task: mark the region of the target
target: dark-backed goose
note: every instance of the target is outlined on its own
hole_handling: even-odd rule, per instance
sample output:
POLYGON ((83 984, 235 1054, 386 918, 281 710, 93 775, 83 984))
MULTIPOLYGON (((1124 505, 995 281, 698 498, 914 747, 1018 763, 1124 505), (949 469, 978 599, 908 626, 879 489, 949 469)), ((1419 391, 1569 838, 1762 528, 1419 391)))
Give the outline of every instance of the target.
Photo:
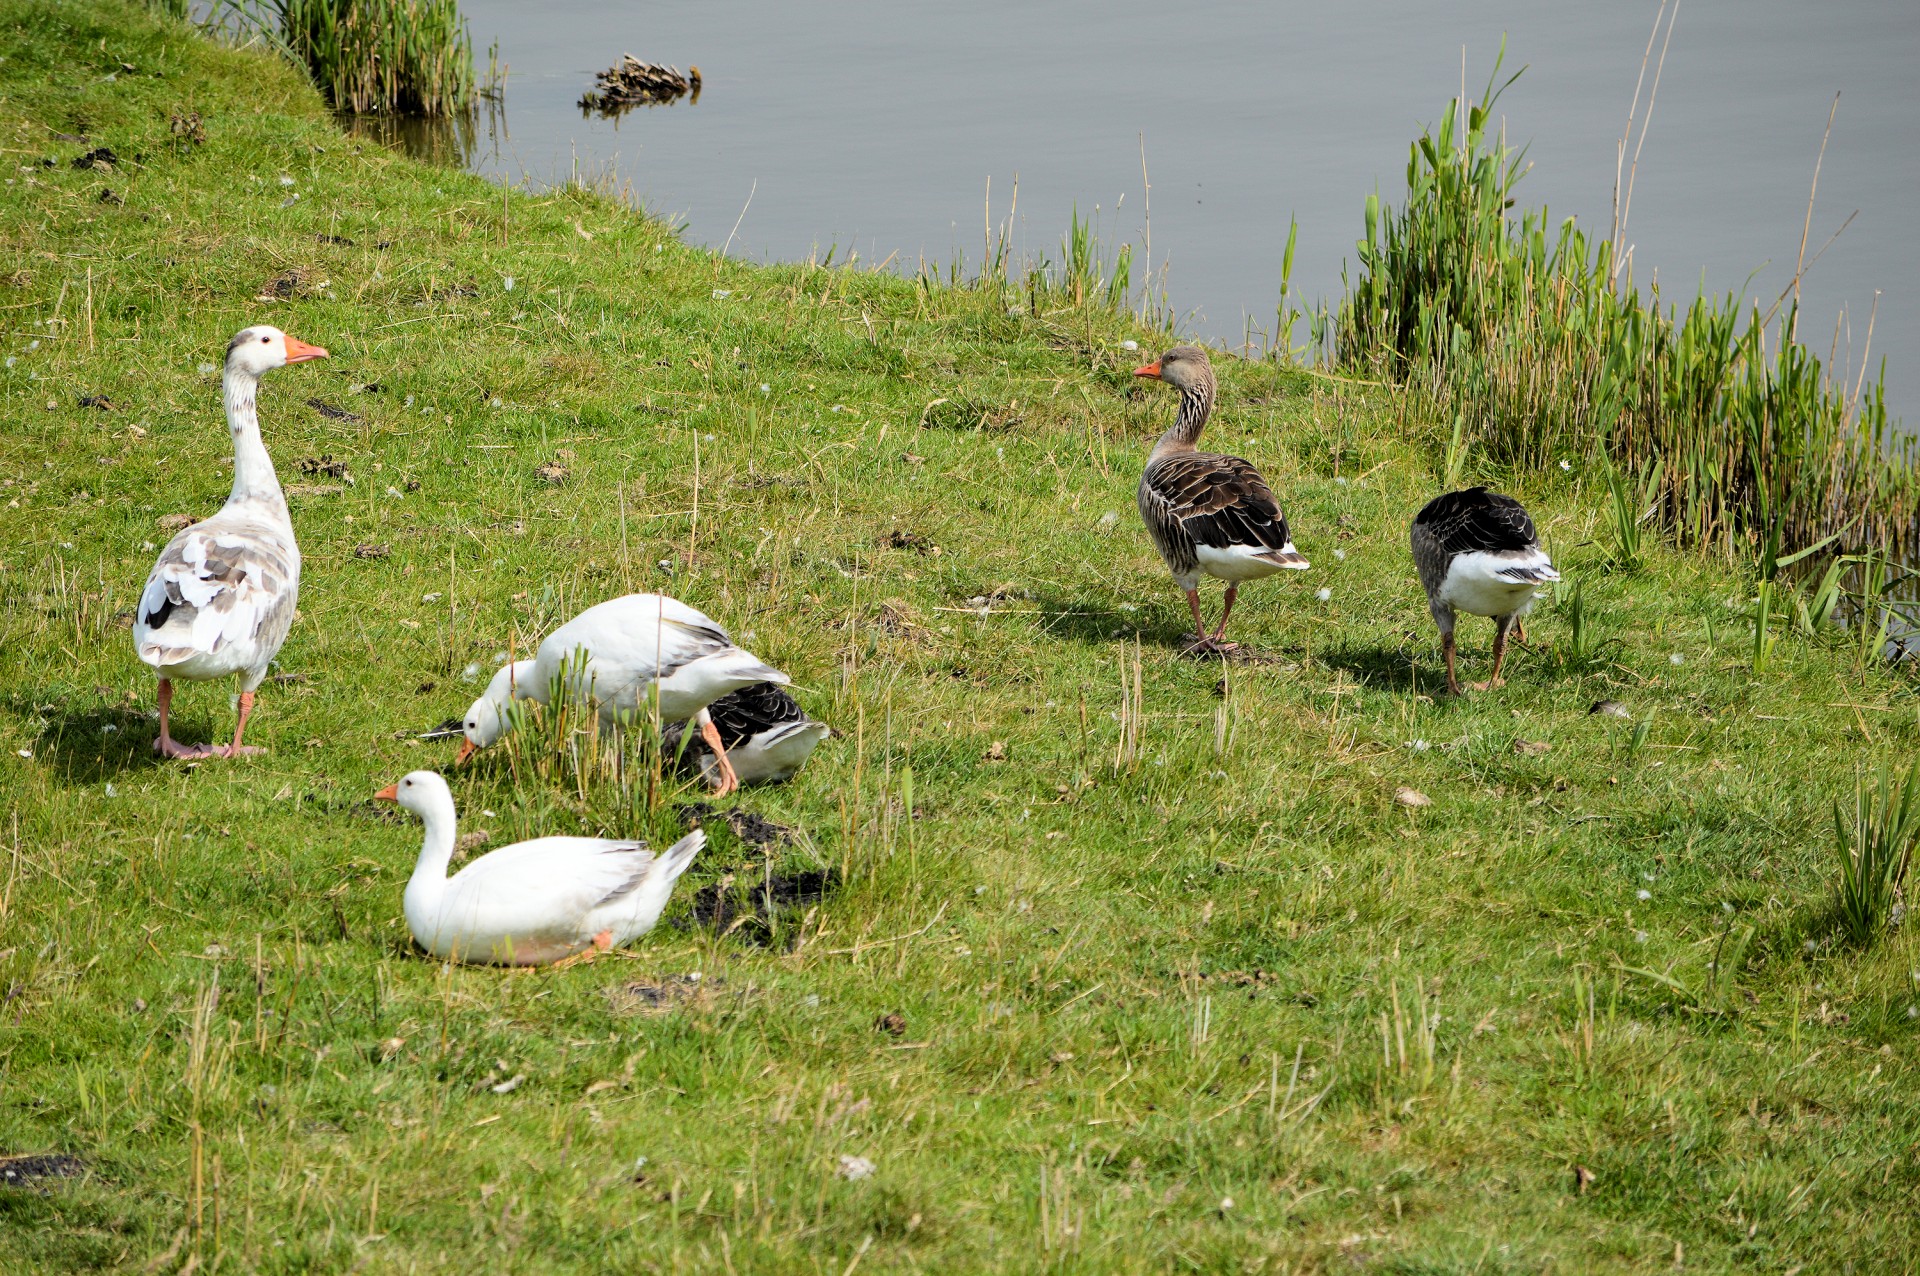
MULTIPOLYGON (((827 725, 810 718, 790 693, 771 683, 759 683, 722 697, 708 705, 708 714, 742 785, 785 782, 798 772, 817 744, 831 733, 827 725)), ((684 762, 712 783, 719 782, 717 759, 701 733, 688 742, 684 762)), ((685 724, 675 723, 663 732, 663 747, 669 754, 678 753, 685 724)))
POLYGON ((1411 528, 1412 553, 1435 620, 1442 637, 1449 693, 1461 691, 1455 675, 1455 611, 1495 618, 1497 623, 1491 677, 1473 689, 1482 690, 1503 685, 1499 675, 1508 633, 1533 604, 1539 586, 1561 579, 1540 545, 1533 522, 1517 500, 1476 487, 1435 497, 1416 515, 1411 528))

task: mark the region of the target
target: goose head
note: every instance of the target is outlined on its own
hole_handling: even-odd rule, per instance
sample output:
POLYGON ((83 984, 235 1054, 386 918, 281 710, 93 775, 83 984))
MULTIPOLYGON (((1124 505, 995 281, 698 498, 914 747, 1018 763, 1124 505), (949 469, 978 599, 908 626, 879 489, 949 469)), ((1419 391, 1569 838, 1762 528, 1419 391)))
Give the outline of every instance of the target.
POLYGON ((329 357, 325 348, 304 342, 271 325, 255 325, 242 330, 232 338, 227 352, 226 367, 229 372, 243 373, 257 378, 272 370, 292 364, 329 357))
POLYGON ((1208 357, 1202 348, 1190 345, 1180 345, 1170 349, 1154 362, 1134 369, 1134 376, 1160 380, 1182 391, 1211 390, 1214 379, 1208 357))
POLYGON ((463 763, 476 751, 490 747, 508 731, 507 708, 514 696, 517 685, 532 677, 536 662, 531 659, 506 664, 496 671, 483 692, 467 710, 462 719, 463 740, 456 757, 456 765, 463 763))
POLYGON ((375 794, 377 800, 393 801, 403 808, 423 818, 436 811, 450 811, 453 807, 453 799, 449 787, 443 778, 435 772, 422 770, 409 773, 375 794))

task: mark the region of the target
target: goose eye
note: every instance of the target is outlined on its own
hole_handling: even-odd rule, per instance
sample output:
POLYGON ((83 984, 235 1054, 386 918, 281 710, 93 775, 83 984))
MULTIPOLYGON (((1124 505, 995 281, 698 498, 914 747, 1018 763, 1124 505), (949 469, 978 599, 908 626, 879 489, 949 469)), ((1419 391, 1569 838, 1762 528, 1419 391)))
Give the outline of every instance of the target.
POLYGON ((270 338, 265 336, 260 339, 262 344, 266 344, 270 343, 270 338))

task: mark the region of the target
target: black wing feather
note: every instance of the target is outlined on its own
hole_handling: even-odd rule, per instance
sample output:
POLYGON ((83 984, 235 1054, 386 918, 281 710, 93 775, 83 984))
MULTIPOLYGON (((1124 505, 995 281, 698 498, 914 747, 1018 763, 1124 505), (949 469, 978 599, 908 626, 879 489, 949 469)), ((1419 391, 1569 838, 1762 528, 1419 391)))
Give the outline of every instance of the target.
POLYGON ((1446 493, 1429 502, 1414 519, 1415 527, 1425 527, 1448 556, 1474 552, 1521 551, 1537 546, 1536 528, 1523 506, 1513 497, 1489 492, 1483 485, 1461 491, 1446 493))

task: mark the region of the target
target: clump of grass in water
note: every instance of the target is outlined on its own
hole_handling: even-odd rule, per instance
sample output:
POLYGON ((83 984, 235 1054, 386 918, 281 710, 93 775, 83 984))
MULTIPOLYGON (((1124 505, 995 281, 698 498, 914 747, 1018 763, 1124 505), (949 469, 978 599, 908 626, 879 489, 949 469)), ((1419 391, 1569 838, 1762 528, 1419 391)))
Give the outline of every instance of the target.
POLYGON ((1920 538, 1920 489, 1914 440, 1889 426, 1881 381, 1867 386, 1864 366, 1851 389, 1796 339, 1796 306, 1765 314, 1734 299, 1697 298, 1683 318, 1616 279, 1614 244, 1590 240, 1569 218, 1552 229, 1546 209, 1509 213, 1525 156, 1493 128, 1492 106, 1513 78, 1497 86, 1499 59, 1480 103, 1455 101, 1409 151, 1407 200, 1396 215, 1370 196, 1359 254, 1362 274, 1339 311, 1338 361, 1347 369, 1406 383, 1479 426, 1493 461, 1541 469, 1557 458, 1605 458, 1631 475, 1652 467, 1645 491, 1661 525, 1680 543, 1774 559, 1782 546, 1836 540, 1911 548, 1920 538))
POLYGON ((311 71, 314 81, 336 109, 360 113, 380 112, 428 116, 454 115, 471 107, 475 91, 474 61, 469 31, 455 0, 272 0, 288 51, 311 71))
POLYGON ((1910 767, 1902 780, 1894 778, 1890 765, 1883 762, 1871 782, 1864 775, 1857 780, 1851 809, 1841 799, 1834 802, 1834 823, 1841 873, 1836 902, 1839 926, 1851 942, 1864 948, 1876 942, 1889 923, 1920 832, 1920 766, 1910 767))

